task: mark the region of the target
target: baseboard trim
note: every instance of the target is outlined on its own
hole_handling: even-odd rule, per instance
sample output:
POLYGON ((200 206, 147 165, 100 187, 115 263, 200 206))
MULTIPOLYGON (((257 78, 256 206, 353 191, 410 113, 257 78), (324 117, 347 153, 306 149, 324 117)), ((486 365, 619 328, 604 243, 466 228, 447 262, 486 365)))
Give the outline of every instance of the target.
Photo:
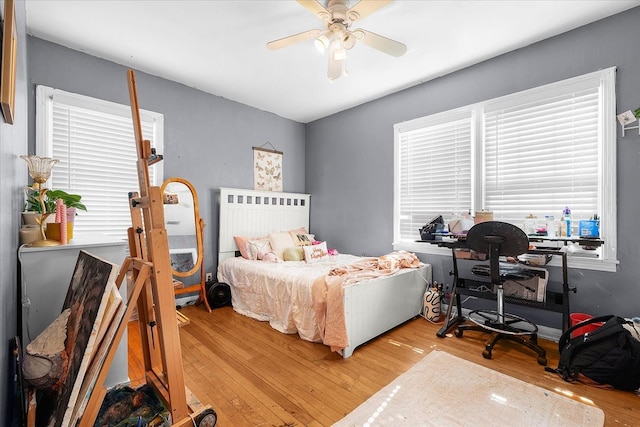
POLYGON ((562 332, 560 329, 548 327, 543 325, 538 325, 538 337, 546 339, 555 342, 559 342, 562 332))

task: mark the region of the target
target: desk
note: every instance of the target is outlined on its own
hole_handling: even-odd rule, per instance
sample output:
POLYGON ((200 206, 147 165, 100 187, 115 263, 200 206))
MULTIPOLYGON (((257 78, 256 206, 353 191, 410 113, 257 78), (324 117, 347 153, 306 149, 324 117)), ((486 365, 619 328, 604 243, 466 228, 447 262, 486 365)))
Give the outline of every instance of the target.
MULTIPOLYGON (((605 243, 604 241, 598 238, 574 237, 551 237, 540 235, 528 235, 529 242, 534 243, 557 242, 562 242, 564 247, 569 243, 576 243, 581 246, 592 247, 598 247, 605 243)), ((465 234, 435 233, 435 240, 416 240, 416 242, 430 243, 448 247, 452 244, 459 242, 464 242, 465 234)))
POLYGON ((534 243, 557 242, 562 242, 564 247, 569 243, 576 243, 582 246, 595 248, 600 246, 605 242, 597 238, 573 237, 553 237, 532 235, 528 235, 529 242, 534 243))
MULTIPOLYGON (((473 295, 480 298, 496 298, 496 294, 476 292, 467 287, 467 282, 474 282, 470 279, 464 279, 460 277, 458 266, 458 259, 456 255, 456 250, 466 248, 466 241, 461 240, 432 242, 441 246, 451 248, 453 260, 453 273, 454 279, 447 310, 445 323, 436 334, 439 337, 443 337, 465 320, 462 314, 460 294, 473 295), (457 308, 456 316, 452 317, 452 313, 454 302, 457 308)), ((558 256, 562 257, 562 293, 547 291, 545 302, 539 302, 516 298, 505 297, 504 302, 562 313, 562 331, 568 330, 569 324, 569 292, 576 292, 576 288, 570 288, 568 283, 567 260, 567 253, 561 250, 543 249, 533 249, 526 252, 531 255, 558 256)), ((478 262, 478 260, 469 260, 478 262)))

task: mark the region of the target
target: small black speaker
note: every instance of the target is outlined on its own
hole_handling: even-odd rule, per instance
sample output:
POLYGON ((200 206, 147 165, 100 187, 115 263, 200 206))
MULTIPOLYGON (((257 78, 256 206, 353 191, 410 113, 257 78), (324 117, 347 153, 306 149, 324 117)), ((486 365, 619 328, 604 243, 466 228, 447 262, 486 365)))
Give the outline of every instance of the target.
POLYGON ((212 309, 231 305, 231 294, 229 285, 225 283, 215 282, 210 284, 207 290, 207 300, 209 305, 212 309))

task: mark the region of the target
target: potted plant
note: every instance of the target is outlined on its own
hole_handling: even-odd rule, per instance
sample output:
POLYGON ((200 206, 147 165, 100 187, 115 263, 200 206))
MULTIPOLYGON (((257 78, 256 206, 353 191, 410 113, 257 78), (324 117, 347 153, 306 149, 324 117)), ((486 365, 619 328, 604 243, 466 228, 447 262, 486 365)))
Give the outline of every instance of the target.
MULTIPOLYGON (((51 213, 55 212, 57 199, 61 199, 67 208, 78 209, 86 211, 87 209, 85 205, 81 203, 81 196, 76 194, 70 194, 62 190, 48 190, 45 194, 44 202, 45 206, 45 213, 51 213)), ((27 194, 26 206, 25 211, 40 213, 42 213, 42 207, 39 200, 39 192, 31 189, 27 194)))
POLYGON ((57 200, 61 199, 67 209, 67 219, 69 239, 73 237, 73 224, 74 218, 78 209, 86 211, 86 206, 81 201, 82 196, 77 194, 70 194, 63 190, 49 190, 45 193, 44 200, 45 212, 42 212, 42 206, 39 199, 39 192, 27 186, 25 213, 23 211, 23 222, 26 224, 38 224, 40 219, 40 214, 50 214, 55 213, 57 200))

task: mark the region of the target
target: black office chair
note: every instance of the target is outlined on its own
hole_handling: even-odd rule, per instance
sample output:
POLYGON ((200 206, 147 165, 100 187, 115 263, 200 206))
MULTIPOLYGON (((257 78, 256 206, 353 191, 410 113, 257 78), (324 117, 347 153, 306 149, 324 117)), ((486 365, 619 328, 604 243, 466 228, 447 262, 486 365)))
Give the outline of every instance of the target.
POLYGON ((485 349, 482 354, 486 359, 491 359, 493 347, 500 339, 506 339, 523 344, 537 353, 537 362, 543 366, 547 364, 546 351, 537 344, 537 326, 532 322, 522 317, 504 312, 504 294, 503 281, 510 279, 510 275, 519 274, 512 269, 500 270, 500 256, 514 257, 527 252, 529 243, 527 236, 520 228, 508 223, 496 221, 489 221, 475 224, 469 231, 466 238, 468 248, 472 250, 489 256, 489 274, 491 282, 496 293, 497 311, 481 310, 475 310, 469 313, 468 320, 472 322, 459 324, 455 332, 456 337, 462 337, 464 330, 490 332, 491 336, 485 344, 485 349))

